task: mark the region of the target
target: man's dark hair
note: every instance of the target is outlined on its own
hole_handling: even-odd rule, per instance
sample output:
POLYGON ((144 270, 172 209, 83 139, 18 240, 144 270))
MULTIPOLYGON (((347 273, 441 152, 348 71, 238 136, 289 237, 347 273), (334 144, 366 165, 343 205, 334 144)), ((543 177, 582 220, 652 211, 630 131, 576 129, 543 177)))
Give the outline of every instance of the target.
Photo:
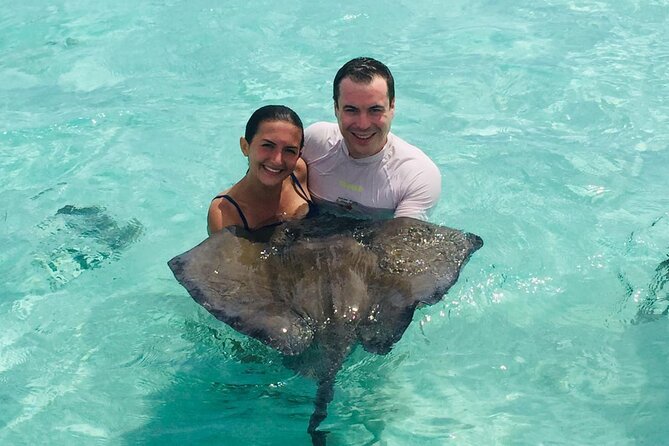
POLYGON ((271 121, 284 121, 292 124, 299 128, 301 133, 300 150, 303 146, 304 142, 304 134, 303 123, 297 114, 291 108, 281 105, 266 105, 256 110, 251 116, 246 124, 245 135, 246 141, 250 144, 253 138, 257 132, 258 128, 262 122, 271 121))
POLYGON ((338 99, 340 91, 340 84, 343 79, 349 77, 353 82, 364 83, 370 83, 375 76, 379 76, 386 80, 387 86, 389 103, 392 103, 395 97, 394 84, 394 79, 388 67, 382 63, 370 57, 358 57, 349 61, 341 67, 335 75, 333 87, 333 97, 336 107, 338 104, 338 99))

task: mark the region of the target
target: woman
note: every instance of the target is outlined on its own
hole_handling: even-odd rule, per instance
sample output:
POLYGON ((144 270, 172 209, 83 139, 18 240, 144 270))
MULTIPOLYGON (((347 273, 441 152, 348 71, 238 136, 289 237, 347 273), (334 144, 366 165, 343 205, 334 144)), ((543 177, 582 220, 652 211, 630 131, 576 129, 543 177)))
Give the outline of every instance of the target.
POLYGON ((304 140, 303 125, 298 115, 288 107, 277 105, 269 105, 260 108, 254 112, 247 123, 244 137, 239 138, 242 152, 249 160, 249 168, 245 176, 233 186, 213 199, 208 212, 208 233, 212 234, 234 224, 252 230, 289 220, 304 218, 313 207, 307 188, 307 175, 306 164, 300 157, 304 140))

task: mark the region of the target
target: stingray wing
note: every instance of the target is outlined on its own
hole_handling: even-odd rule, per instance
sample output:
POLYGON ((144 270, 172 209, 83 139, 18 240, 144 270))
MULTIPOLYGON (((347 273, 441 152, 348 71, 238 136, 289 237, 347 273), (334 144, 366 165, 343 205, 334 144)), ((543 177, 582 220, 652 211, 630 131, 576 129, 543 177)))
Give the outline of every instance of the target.
POLYGON ((472 234, 406 217, 382 221, 344 219, 327 217, 287 223, 270 230, 250 233, 239 228, 230 228, 213 235, 196 247, 170 261, 169 265, 178 280, 189 292, 194 299, 219 319, 241 332, 258 339, 285 354, 294 355, 301 353, 310 345, 318 331, 335 322, 354 328, 363 347, 370 352, 385 354, 399 340, 409 324, 418 304, 436 304, 458 279, 459 273, 471 254, 482 246, 481 238, 472 234), (352 320, 351 309, 358 311, 359 318, 352 320))
POLYGON ((252 233, 236 228, 229 228, 210 237, 194 248, 170 260, 169 265, 177 279, 189 292, 194 299, 218 318, 242 333, 256 338, 298 361, 297 370, 311 370, 319 385, 314 412, 308 425, 315 442, 320 438, 316 429, 327 414, 327 404, 331 401, 335 376, 353 343, 358 339, 366 350, 380 354, 387 353, 395 342, 400 339, 412 319, 417 305, 436 303, 456 281, 462 267, 473 252, 482 246, 482 240, 474 235, 409 218, 378 221, 322 217, 283 224, 274 229, 252 233))
POLYGON ((369 242, 369 247, 378 257, 378 269, 374 278, 370 281, 369 294, 374 296, 375 303, 369 316, 358 326, 358 336, 364 348, 368 351, 380 354, 386 354, 395 342, 399 340, 411 321, 416 307, 420 304, 433 304, 439 301, 452 285, 457 281, 460 272, 472 253, 483 245, 481 238, 476 235, 406 217, 402 217, 384 222, 374 231, 369 242))
POLYGON ((407 217, 402 217, 388 221, 375 233, 371 248, 379 257, 379 265, 382 275, 396 278, 403 294, 410 296, 416 303, 433 304, 439 301, 457 280, 462 269, 471 255, 483 245, 482 239, 476 235, 447 227, 433 224, 407 217))
POLYGON ((272 278, 280 274, 274 256, 268 254, 268 245, 263 239, 265 234, 253 235, 239 228, 226 228, 224 231, 214 234, 192 249, 171 259, 168 264, 177 279, 188 291, 192 298, 220 320, 242 333, 257 339, 287 355, 299 354, 311 344, 314 334, 310 327, 285 298, 275 293, 272 286, 272 278))

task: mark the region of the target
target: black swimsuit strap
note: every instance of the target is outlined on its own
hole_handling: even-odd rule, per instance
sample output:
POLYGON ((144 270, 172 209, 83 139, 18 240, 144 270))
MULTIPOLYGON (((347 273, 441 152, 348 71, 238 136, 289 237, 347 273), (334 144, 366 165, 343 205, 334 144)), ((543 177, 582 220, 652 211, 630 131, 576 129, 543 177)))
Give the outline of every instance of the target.
MULTIPOLYGON (((234 205, 244 225, 244 229, 251 231, 246 218, 241 208, 237 202, 230 196, 226 194, 221 195, 217 195, 214 199, 223 198, 229 202, 234 205)), ((297 178, 294 173, 291 173, 291 178, 294 183, 301 192, 309 205, 313 202, 307 198, 308 196, 305 191, 301 184, 297 178)), ((311 205, 310 210, 311 212, 311 205)))
POLYGON ((218 195, 213 199, 219 198, 223 198, 230 202, 237 210, 242 221, 244 225, 244 229, 251 231, 250 230, 247 220, 241 208, 235 200, 230 196, 226 194, 222 195, 218 195))
POLYGON ((301 184, 294 173, 291 173, 291 178, 296 186, 297 186, 302 193, 305 200, 309 203, 311 203, 311 201, 303 188, 301 184))

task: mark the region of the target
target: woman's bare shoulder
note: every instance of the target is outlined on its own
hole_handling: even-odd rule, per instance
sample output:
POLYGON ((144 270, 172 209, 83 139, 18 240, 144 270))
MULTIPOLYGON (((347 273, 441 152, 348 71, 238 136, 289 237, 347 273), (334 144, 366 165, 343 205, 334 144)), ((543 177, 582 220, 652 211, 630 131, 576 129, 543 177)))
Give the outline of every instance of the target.
POLYGON ((301 158, 299 158, 295 167, 294 172, 295 175, 298 179, 303 185, 306 185, 308 176, 307 173, 307 166, 305 161, 301 158))
POLYGON ((240 224, 241 222, 237 211, 233 204, 222 196, 230 190, 228 189, 215 196, 210 203, 207 218, 207 229, 209 234, 217 232, 228 226, 240 224))

